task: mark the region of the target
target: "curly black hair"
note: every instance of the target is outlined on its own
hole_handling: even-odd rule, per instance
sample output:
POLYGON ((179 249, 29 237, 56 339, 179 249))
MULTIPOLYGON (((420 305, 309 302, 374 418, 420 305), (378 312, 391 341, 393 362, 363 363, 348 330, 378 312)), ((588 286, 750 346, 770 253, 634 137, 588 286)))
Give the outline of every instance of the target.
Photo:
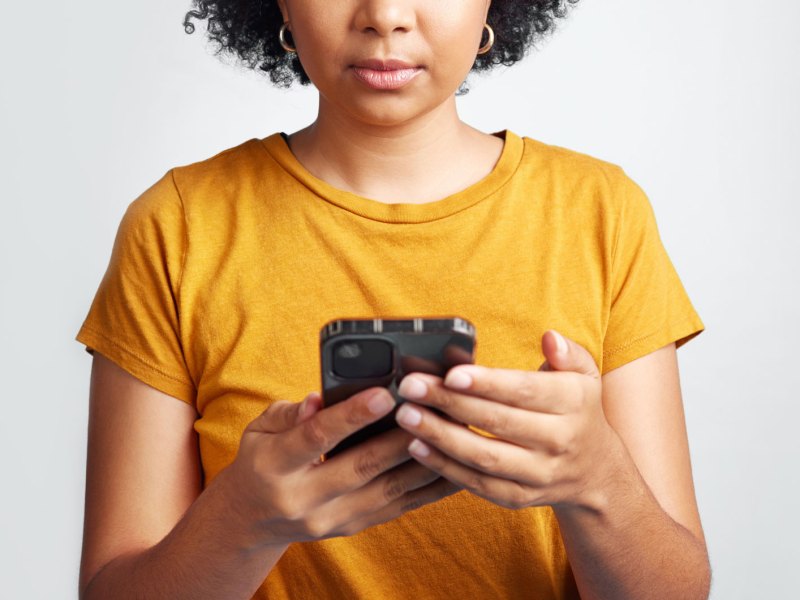
MULTIPOLYGON (((186 13, 183 25, 186 33, 191 34, 195 29, 192 19, 207 20, 207 33, 209 40, 218 44, 217 55, 224 52, 238 57, 247 67, 268 73, 272 83, 286 88, 296 81, 304 85, 311 83, 295 52, 287 53, 281 46, 277 35, 283 21, 277 2, 270 0, 193 0, 192 5, 195 9, 186 13)), ((554 28, 556 19, 565 17, 570 6, 580 0, 494 0, 490 6, 488 22, 495 32, 496 42, 488 53, 476 56, 472 72, 486 71, 497 65, 510 66, 523 58, 529 49, 554 28)))

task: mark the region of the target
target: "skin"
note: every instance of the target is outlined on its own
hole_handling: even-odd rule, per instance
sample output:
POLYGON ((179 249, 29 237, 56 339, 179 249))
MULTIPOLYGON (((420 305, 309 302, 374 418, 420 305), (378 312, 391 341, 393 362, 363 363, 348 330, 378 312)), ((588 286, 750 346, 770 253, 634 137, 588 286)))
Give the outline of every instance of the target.
POLYGON ((464 124, 457 115, 454 92, 468 74, 480 44, 489 4, 486 0, 396 1, 371 1, 327 2, 323 0, 279 1, 302 63, 319 92, 319 110, 316 122, 290 136, 290 147, 298 159, 311 173, 340 189, 383 202, 417 203, 438 200, 463 189, 488 175, 502 152, 503 141, 464 124), (390 92, 370 90, 355 78, 351 65, 366 58, 397 59, 424 67, 422 73, 403 89, 390 92))
POLYGON ((398 424, 416 436, 409 449, 414 458, 462 488, 507 508, 551 505, 555 510, 582 598, 707 598, 710 574, 704 538, 694 495, 674 343, 601 376, 590 354, 578 344, 551 330, 545 334, 541 345, 547 361, 538 372, 460 366, 450 370, 444 380, 427 374, 413 373, 402 380, 398 393, 411 400, 397 411, 398 424), (436 415, 428 408, 437 408, 455 419, 497 436, 492 439, 436 415))
POLYGON ((236 459, 201 492, 202 473, 194 424, 197 417, 193 407, 144 384, 101 354, 95 353, 91 379, 84 541, 79 584, 80 599, 120 599, 185 600, 251 598, 290 543, 352 534, 459 491, 458 487, 410 458, 407 448, 412 436, 398 429, 320 464, 317 458, 357 430, 391 412, 394 403, 388 391, 373 387, 323 411, 319 393, 311 393, 301 402, 276 401, 245 429, 236 459))
MULTIPOLYGON (((694 494, 674 344, 601 376, 586 349, 549 331, 540 342, 548 362, 538 371, 518 371, 461 365, 444 380, 415 372, 404 379, 400 392, 411 400, 398 413, 399 428, 320 464, 317 458, 347 436, 392 410, 387 391, 373 388, 325 410, 316 392, 300 403, 277 402, 246 427, 236 459, 202 491, 194 408, 147 386, 98 353, 94 358, 91 388, 84 543, 80 581, 81 598, 250 598, 291 543, 352 534, 464 489, 507 508, 550 504, 555 511, 582 598, 707 598, 709 582, 708 558, 694 494), (498 436, 490 439, 434 415, 432 407, 498 436), (468 387, 456 386, 459 372, 471 374, 468 387), (424 390, 414 395, 415 380, 424 390)), ((381 202, 430 202, 466 188, 490 172, 502 150, 502 140, 471 128, 459 120, 453 94, 467 74, 478 48, 489 4, 486 0, 283 0, 279 3, 306 71, 321 93, 316 122, 289 137, 291 150, 311 173, 335 186, 381 202), (391 92, 371 90, 352 78, 352 62, 374 57, 403 59, 422 66, 424 71, 408 86, 391 92)))

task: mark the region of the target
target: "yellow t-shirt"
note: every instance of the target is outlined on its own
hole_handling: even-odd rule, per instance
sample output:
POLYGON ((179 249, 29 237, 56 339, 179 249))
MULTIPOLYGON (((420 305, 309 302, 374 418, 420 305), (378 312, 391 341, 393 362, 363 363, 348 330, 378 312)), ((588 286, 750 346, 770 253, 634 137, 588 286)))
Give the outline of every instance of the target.
MULTIPOLYGON (((543 361, 539 343, 544 330, 554 328, 588 348, 604 373, 672 342, 684 343, 703 328, 661 243, 650 204, 641 189, 618 166, 576 152, 504 132, 505 146, 496 168, 483 180, 443 200, 422 204, 386 204, 338 190, 313 176, 295 159, 281 135, 249 140, 204 161, 172 169, 130 205, 122 220, 107 271, 77 339, 152 386, 196 407, 196 424, 206 485, 235 458, 243 428, 275 399, 299 400, 320 387, 319 328, 334 318, 458 315, 476 324, 476 362, 491 367, 536 370, 543 361)), ((577 594, 553 512, 549 507, 509 510, 462 492, 351 537, 291 545, 259 590, 255 598, 414 598, 577 598, 577 594)))

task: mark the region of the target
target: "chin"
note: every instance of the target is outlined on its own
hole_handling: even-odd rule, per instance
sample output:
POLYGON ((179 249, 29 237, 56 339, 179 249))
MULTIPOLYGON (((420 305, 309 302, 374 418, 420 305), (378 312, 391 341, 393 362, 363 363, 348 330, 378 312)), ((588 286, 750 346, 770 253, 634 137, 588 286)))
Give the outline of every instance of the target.
POLYGON ((391 127, 403 125, 427 114, 443 104, 446 100, 438 101, 431 99, 422 100, 418 97, 411 98, 398 95, 393 97, 367 98, 349 98, 349 104, 342 106, 352 117, 368 125, 384 127, 391 127))

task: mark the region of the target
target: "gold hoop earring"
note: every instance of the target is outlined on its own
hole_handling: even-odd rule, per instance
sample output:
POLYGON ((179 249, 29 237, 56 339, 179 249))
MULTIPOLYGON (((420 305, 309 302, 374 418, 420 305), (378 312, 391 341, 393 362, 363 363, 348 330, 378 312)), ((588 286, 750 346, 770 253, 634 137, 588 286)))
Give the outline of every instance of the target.
POLYGON ((493 30, 491 26, 487 24, 484 24, 484 28, 488 33, 488 39, 485 45, 484 45, 478 50, 477 54, 482 55, 488 53, 492 48, 494 44, 495 40, 495 35, 493 30))
POLYGON ((288 28, 289 22, 284 22, 281 27, 279 31, 279 38, 280 44, 285 51, 289 53, 296 53, 296 48, 290 45, 286 40, 286 32, 288 28))

